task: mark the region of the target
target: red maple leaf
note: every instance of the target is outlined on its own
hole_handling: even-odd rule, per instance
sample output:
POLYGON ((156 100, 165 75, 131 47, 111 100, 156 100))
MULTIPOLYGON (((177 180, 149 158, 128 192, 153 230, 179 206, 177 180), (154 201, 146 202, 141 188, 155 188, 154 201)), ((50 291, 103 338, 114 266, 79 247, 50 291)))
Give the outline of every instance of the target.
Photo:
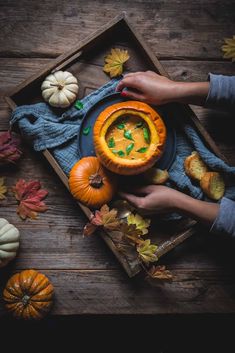
POLYGON ((26 219, 28 217, 32 219, 36 218, 38 212, 43 212, 47 210, 47 206, 45 204, 42 200, 48 195, 48 191, 41 188, 41 183, 38 181, 31 181, 27 182, 23 179, 19 179, 16 184, 13 190, 15 197, 19 202, 18 209, 17 207, 17 212, 22 219, 26 219))
POLYGON ((20 138, 16 134, 12 134, 10 131, 0 132, 0 165, 1 165, 9 163, 15 163, 20 157, 22 153, 20 149, 20 138))

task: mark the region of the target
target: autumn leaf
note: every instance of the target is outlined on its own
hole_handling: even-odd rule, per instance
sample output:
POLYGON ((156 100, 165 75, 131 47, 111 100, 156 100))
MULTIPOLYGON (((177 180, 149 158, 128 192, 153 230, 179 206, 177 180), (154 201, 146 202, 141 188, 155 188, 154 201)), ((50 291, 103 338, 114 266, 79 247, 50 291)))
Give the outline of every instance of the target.
POLYGON ((10 131, 6 131, 1 133, 0 134, 0 165, 3 165, 9 163, 15 163, 20 157, 22 153, 20 149, 20 139, 17 135, 13 135, 10 131))
POLYGON ((172 281, 173 277, 172 273, 170 271, 165 268, 167 267, 163 265, 155 266, 154 265, 149 269, 148 273, 148 277, 152 279, 157 279, 165 281, 172 281))
POLYGON ((33 219, 37 217, 37 212, 43 212, 47 210, 47 206, 45 204, 42 200, 48 195, 48 191, 41 189, 41 183, 38 181, 31 181, 27 182, 23 179, 19 179, 13 189, 13 191, 16 199, 19 203, 17 210, 17 212, 22 219, 26 219, 27 217, 33 219))
POLYGON ((138 230, 139 229, 141 231, 142 235, 144 235, 148 233, 148 227, 150 226, 150 222, 152 222, 148 219, 145 219, 138 214, 136 213, 137 214, 130 213, 127 218, 127 222, 130 226, 130 224, 134 224, 138 230))
POLYGON ((142 261, 148 264, 150 262, 154 262, 158 260, 156 253, 155 255, 157 248, 157 246, 153 244, 151 244, 150 239, 146 239, 144 242, 143 240, 141 244, 137 246, 137 251, 142 261))
POLYGON ((140 238, 142 234, 141 230, 137 229, 135 224, 128 224, 124 222, 120 224, 120 230, 123 234, 123 236, 133 245, 140 244, 144 241, 140 238))
POLYGON ((120 222, 118 218, 117 217, 117 210, 115 209, 111 209, 111 211, 107 205, 103 205, 100 210, 96 210, 95 212, 96 213, 91 215, 90 220, 85 226, 83 230, 83 235, 85 236, 89 236, 93 234, 98 227, 102 227, 107 230, 111 231, 115 230, 119 228, 120 222))
POLYGON ((100 210, 95 211, 95 215, 91 218, 91 223, 94 225, 98 226, 102 226, 107 230, 114 230, 118 228, 120 224, 120 222, 118 218, 117 217, 117 210, 115 209, 111 209, 111 211, 107 205, 103 205, 100 210))
POLYGON ((228 59, 232 59, 232 63, 233 62, 235 61, 235 35, 231 38, 226 38, 224 39, 225 43, 221 48, 224 53, 223 58, 228 59))
POLYGON ((89 222, 84 226, 83 231, 83 236, 88 236, 92 235, 96 230, 97 228, 98 227, 93 224, 89 222))
POLYGON ((4 183, 4 179, 2 176, 0 179, 0 200, 2 200, 6 199, 6 196, 3 194, 6 194, 7 190, 7 188, 4 183))
POLYGON ((121 75, 123 71, 123 64, 129 59, 129 55, 127 50, 123 50, 118 48, 114 48, 116 49, 111 49, 111 53, 106 56, 105 59, 105 64, 103 68, 103 71, 109 74, 111 78, 116 77, 121 75))

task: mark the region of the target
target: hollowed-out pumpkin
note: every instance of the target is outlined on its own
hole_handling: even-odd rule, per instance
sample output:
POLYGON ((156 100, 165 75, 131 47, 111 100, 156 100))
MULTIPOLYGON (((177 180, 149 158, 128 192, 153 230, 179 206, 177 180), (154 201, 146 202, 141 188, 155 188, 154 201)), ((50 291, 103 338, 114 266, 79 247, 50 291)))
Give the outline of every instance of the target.
POLYGON ((9 279, 3 292, 3 298, 6 304, 6 307, 8 311, 12 312, 13 316, 18 318, 29 319, 40 319, 44 317, 48 312, 51 308, 53 301, 53 296, 54 290, 52 285, 49 280, 45 275, 34 270, 26 270, 15 274, 9 279))
POLYGON ((102 164, 108 169, 118 174, 127 175, 133 175, 141 173, 153 166, 162 154, 166 139, 166 128, 164 123, 158 113, 147 104, 137 101, 126 101, 119 103, 113 104, 100 113, 95 123, 93 135, 95 151, 97 156, 102 164))
POLYGON ((113 197, 116 190, 116 177, 101 164, 98 158, 94 157, 84 157, 76 163, 72 168, 70 172, 69 179, 69 185, 71 193, 74 197, 76 199, 85 205, 92 208, 99 208, 103 205, 109 202, 113 197))

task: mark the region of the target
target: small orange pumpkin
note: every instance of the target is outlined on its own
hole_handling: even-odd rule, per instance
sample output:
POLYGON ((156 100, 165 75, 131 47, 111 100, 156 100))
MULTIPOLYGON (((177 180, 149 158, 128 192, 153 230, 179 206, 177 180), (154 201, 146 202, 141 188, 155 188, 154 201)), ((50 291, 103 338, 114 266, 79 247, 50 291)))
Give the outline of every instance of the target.
POLYGON ((125 175, 133 175, 141 173, 152 167, 162 154, 165 145, 166 137, 166 128, 164 123, 158 113, 147 104, 137 101, 127 101, 119 103, 113 104, 102 111, 95 122, 93 135, 95 151, 97 156, 102 164, 108 169, 115 173, 125 175), (137 146, 141 136, 141 130, 139 129, 139 135, 132 124, 133 129, 130 128, 130 123, 127 131, 120 123, 119 125, 120 118, 125 116, 131 120, 135 119, 139 120, 139 124, 143 123, 148 132, 149 138, 148 145, 142 148, 137 149, 136 146, 137 146), (114 136, 115 132, 120 145, 124 147, 119 151, 109 148, 114 146, 114 137, 108 141, 111 141, 110 147, 106 136, 114 136), (123 139, 120 138, 121 134, 117 129, 123 129, 123 139), (136 138, 134 141, 130 132, 131 131, 135 134, 136 138), (130 150, 134 151, 135 155, 131 156, 130 150), (110 135, 110 129, 113 129, 111 133, 110 135), (138 156, 136 155, 140 152, 138 156))
POLYGON ((116 190, 116 177, 106 169, 102 165, 99 160, 95 157, 84 157, 75 164, 72 168, 70 172, 69 179, 69 184, 70 190, 75 199, 79 200, 82 203, 89 207, 94 208, 99 208, 103 205, 109 202, 113 197, 116 190))
POLYGON ((13 316, 18 318, 29 319, 40 319, 44 317, 51 308, 53 301, 53 294, 54 290, 52 285, 49 280, 45 275, 34 270, 26 270, 15 274, 9 279, 3 292, 3 298, 6 303, 6 307, 8 311, 12 312, 13 316))

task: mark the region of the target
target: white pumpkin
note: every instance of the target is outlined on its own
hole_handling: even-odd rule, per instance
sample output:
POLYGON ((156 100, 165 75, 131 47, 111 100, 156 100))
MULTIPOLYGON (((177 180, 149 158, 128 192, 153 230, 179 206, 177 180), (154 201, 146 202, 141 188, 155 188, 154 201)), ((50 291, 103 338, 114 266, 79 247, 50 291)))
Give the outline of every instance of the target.
POLYGON ((44 100, 54 107, 58 107, 63 108, 70 106, 75 100, 77 96, 79 88, 78 82, 77 78, 73 76, 70 72, 64 71, 58 71, 46 77, 41 86, 42 94, 44 100))
POLYGON ((15 226, 9 223, 6 219, 2 218, 0 218, 0 267, 6 266, 8 262, 15 258, 17 251, 19 247, 19 240, 20 236, 19 231, 15 226))

